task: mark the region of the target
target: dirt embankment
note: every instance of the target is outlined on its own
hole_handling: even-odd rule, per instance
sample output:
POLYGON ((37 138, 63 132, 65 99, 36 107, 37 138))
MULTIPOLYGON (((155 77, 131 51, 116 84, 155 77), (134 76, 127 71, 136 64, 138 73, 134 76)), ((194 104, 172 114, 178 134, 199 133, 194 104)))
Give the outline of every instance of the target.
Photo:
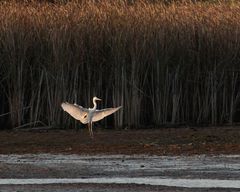
POLYGON ((3 154, 17 153, 21 154, 26 153, 64 153, 87 154, 140 154, 163 155, 176 155, 207 154, 240 154, 240 127, 220 127, 216 128, 176 128, 133 130, 95 130, 95 137, 93 140, 89 138, 88 133, 86 129, 78 131, 72 130, 49 130, 27 131, 0 131, 0 153, 3 154))

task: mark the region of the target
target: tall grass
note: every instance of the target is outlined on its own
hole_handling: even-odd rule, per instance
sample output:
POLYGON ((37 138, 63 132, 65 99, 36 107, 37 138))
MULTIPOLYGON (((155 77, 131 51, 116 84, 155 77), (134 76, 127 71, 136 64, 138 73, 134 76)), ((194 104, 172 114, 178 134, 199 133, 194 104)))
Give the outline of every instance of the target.
POLYGON ((79 125, 61 111, 60 104, 63 101, 75 102, 87 106, 91 105, 91 99, 95 94, 103 99, 102 107, 123 105, 123 110, 115 114, 114 121, 104 120, 103 124, 117 127, 128 126, 193 124, 219 124, 239 122, 240 81, 240 4, 236 2, 232 3, 212 3, 196 2, 192 3, 182 2, 166 4, 161 1, 119 1, 105 0, 101 1, 66 1, 55 4, 37 1, 0 1, 0 10, 0 121, 9 127, 34 126, 42 126, 69 127, 79 125))

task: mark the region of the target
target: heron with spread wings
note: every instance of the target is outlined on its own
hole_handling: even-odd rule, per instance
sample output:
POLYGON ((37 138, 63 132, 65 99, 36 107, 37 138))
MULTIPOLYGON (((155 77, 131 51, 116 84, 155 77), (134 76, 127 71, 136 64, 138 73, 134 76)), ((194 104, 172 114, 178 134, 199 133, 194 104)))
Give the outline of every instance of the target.
POLYGON ((74 118, 78 120, 82 123, 84 124, 88 124, 89 133, 91 138, 93 138, 92 123, 97 121, 101 120, 107 116, 108 116, 114 113, 120 109, 121 107, 121 106, 114 108, 109 108, 98 110, 96 101, 100 101, 102 100, 96 97, 93 97, 93 108, 85 108, 76 104, 71 104, 67 102, 62 103, 61 106, 63 109, 65 111, 71 115, 74 118))

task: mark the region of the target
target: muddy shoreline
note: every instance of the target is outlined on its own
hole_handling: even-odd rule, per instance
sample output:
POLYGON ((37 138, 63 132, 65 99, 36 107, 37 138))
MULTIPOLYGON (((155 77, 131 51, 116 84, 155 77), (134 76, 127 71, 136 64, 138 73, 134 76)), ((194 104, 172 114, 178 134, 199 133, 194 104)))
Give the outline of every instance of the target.
POLYGON ((239 178, 240 174, 240 155, 203 155, 181 156, 159 156, 137 155, 91 155, 86 156, 82 155, 50 154, 25 154, 23 155, 11 154, 0 155, 0 191, 36 191, 90 191, 95 192, 99 191, 106 192, 114 191, 118 192, 129 191, 187 191, 239 191, 240 187, 240 182, 239 178))
POLYGON ((0 154, 11 154, 40 153, 56 153, 89 155, 100 154, 124 154, 128 155, 135 154, 158 155, 183 155, 206 154, 240 154, 240 127, 231 127, 203 128, 176 128, 129 130, 101 130, 96 127, 94 131, 95 137, 92 141, 89 137, 87 130, 83 129, 78 131, 74 130, 56 130, 14 131, 0 131, 0 154))

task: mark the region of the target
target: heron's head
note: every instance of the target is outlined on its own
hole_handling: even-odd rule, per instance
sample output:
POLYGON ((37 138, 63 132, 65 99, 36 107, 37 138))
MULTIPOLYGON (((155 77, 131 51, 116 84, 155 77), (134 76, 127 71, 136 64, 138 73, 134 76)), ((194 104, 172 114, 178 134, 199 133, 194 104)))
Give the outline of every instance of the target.
POLYGON ((93 96, 93 101, 99 101, 103 100, 99 98, 95 96, 94 98, 93 96))

